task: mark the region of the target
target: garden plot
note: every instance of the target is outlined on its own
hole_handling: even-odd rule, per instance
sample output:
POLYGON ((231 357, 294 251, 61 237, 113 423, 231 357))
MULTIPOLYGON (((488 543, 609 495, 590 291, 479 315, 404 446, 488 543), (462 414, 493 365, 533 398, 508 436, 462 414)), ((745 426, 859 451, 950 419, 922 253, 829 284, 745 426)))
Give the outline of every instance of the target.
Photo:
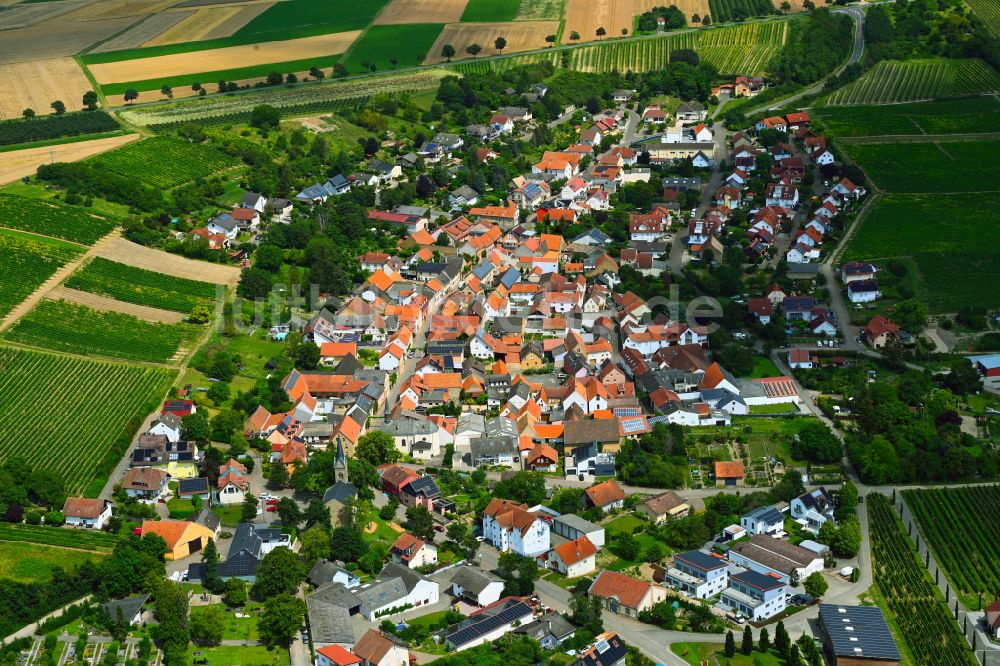
POLYGON ((373 23, 377 25, 386 24, 446 23, 459 22, 467 4, 468 0, 391 0, 373 23))
POLYGON ((482 48, 481 56, 498 55, 494 45, 495 38, 502 37, 508 41, 503 53, 540 49, 546 47, 545 36, 558 33, 559 21, 517 21, 519 22, 481 23, 454 23, 446 26, 426 56, 424 63, 435 63, 445 60, 440 53, 444 45, 449 44, 454 47, 458 58, 469 57, 465 49, 472 44, 479 44, 482 48))

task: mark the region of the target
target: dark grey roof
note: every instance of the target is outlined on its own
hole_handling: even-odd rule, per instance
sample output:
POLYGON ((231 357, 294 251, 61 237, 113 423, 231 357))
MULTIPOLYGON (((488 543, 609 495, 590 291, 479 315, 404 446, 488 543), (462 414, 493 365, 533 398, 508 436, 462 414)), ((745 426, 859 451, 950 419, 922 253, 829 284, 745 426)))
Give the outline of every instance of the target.
POLYGON ((389 562, 384 566, 377 579, 378 580, 385 580, 393 578, 398 578, 402 580, 408 594, 412 592, 420 581, 428 580, 417 572, 403 565, 393 562, 389 562))
POLYGON ((830 604, 820 604, 820 621, 829 640, 829 647, 836 656, 900 661, 901 656, 888 627, 882 611, 876 606, 842 606, 830 604))
POLYGON ((326 504, 334 500, 342 504, 345 500, 357 497, 357 488, 352 484, 343 481, 339 481, 328 488, 323 497, 323 503, 326 504))
POLYGON ((773 575, 767 575, 751 570, 748 570, 733 574, 732 573, 731 578, 737 580, 755 588, 765 591, 784 586, 786 584, 780 579, 773 575))
POLYGON ((712 570, 727 567, 727 562, 721 558, 713 556, 699 550, 693 550, 675 555, 675 559, 679 559, 688 564, 703 570, 712 570))
POLYGON ((459 585, 463 590, 471 593, 477 595, 487 588, 490 583, 497 582, 502 582, 502 579, 491 573, 487 572, 475 567, 462 566, 457 568, 457 572, 452 576, 451 583, 459 585))
POLYGON ((603 529, 602 527, 583 518, 575 514, 563 514, 553 519, 553 523, 557 522, 579 531, 589 534, 603 529))
POLYGON ((587 650, 580 654, 576 662, 576 666, 611 666, 622 661, 626 658, 628 647, 616 633, 612 633, 607 640, 598 638, 593 648, 587 650))
POLYGON ((221 518, 217 515, 211 512, 209 508, 203 506, 202 510, 193 518, 193 522, 200 524, 214 532, 218 529, 221 523, 221 518))
POLYGON ((383 607, 396 605, 407 597, 406 586, 401 578, 394 577, 386 579, 379 579, 367 586, 358 590, 356 594, 358 600, 370 609, 375 610, 383 607))
POLYGON ((341 583, 337 582, 330 582, 322 585, 306 598, 317 602, 337 606, 349 610, 357 608, 360 604, 361 600, 345 586, 341 583))
POLYGON ((209 489, 208 479, 204 477, 195 477, 197 478, 179 479, 178 482, 178 493, 183 494, 196 494, 207 493, 209 489))
POLYGON ((763 522, 767 524, 773 524, 782 523, 784 519, 784 515, 773 506, 764 506, 750 512, 745 516, 755 520, 763 522))
POLYGON ((436 498, 440 496, 440 491, 432 476, 421 476, 407 484, 401 491, 409 495, 417 496, 421 496, 432 499, 436 498))
POLYGON ((310 628, 312 641, 317 645, 332 644, 353 644, 355 640, 350 611, 345 607, 320 601, 310 596, 306 600, 310 628))
POLYGON ((491 609, 487 610, 456 625, 445 632, 445 639, 449 645, 457 648, 477 639, 508 624, 531 617, 533 613, 529 605, 523 599, 512 599, 491 609))
POLYGON ((562 613, 548 612, 539 619, 514 629, 514 633, 526 635, 537 640, 542 640, 546 635, 550 635, 560 642, 573 634, 576 629, 562 613))
POLYGON ((494 437, 478 437, 470 439, 470 447, 471 453, 475 456, 505 453, 517 453, 518 449, 517 444, 513 437, 507 436, 498 436, 494 437))
POLYGON ((397 419, 385 421, 379 429, 384 432, 394 437, 399 436, 431 435, 437 432, 438 426, 434 423, 425 419, 407 419, 397 419))
POLYGON ((318 587, 331 583, 336 574, 343 572, 349 575, 354 575, 346 571, 340 563, 323 558, 318 560, 309 571, 307 576, 308 580, 318 587))
POLYGON ((140 610, 143 605, 149 598, 150 594, 142 594, 119 600, 114 600, 101 605, 102 609, 114 620, 117 620, 119 607, 122 612, 123 619, 127 622, 131 621, 140 610))

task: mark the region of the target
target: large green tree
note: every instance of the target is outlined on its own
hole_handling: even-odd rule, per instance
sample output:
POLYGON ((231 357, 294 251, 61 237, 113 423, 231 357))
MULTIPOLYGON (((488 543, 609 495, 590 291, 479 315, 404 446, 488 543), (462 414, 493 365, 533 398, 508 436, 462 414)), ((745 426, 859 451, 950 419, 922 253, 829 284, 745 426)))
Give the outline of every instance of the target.
POLYGON ((289 593, 281 593, 265 599, 263 612, 258 624, 258 629, 262 639, 267 645, 278 645, 287 647, 298 629, 303 623, 306 610, 305 602, 289 593))
POLYGON ((198 606, 191 609, 190 616, 190 631, 191 639, 200 645, 219 645, 223 638, 223 634, 227 619, 226 614, 220 606, 215 605, 198 606))
POLYGON ((259 600, 267 599, 283 593, 294 593, 300 584, 305 580, 306 572, 305 566, 297 554, 285 547, 278 547, 267 554, 259 564, 253 589, 253 596, 259 600))
POLYGON ((395 463, 401 458, 401 454, 392 437, 386 433, 378 430, 370 430, 358 440, 354 455, 358 459, 363 460, 375 466, 388 463, 395 463))

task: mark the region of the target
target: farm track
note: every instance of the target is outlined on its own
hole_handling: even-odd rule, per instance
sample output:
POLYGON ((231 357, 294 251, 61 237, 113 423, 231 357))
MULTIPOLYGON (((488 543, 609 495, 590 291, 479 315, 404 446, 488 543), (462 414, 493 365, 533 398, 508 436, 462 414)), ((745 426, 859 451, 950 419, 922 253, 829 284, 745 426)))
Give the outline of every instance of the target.
POLYGON ((46 297, 52 299, 57 299, 88 307, 95 310, 126 314, 149 322, 174 324, 183 322, 185 316, 181 313, 120 301, 101 295, 69 288, 59 285, 49 292, 46 297))
POLYGON ((82 254, 72 261, 67 263, 60 268, 31 294, 9 312, 0 323, 0 332, 4 331, 19 319, 25 315, 41 300, 81 266, 85 261, 103 251, 105 247, 112 245, 120 238, 121 233, 120 229, 115 229, 98 241, 86 252, 82 254))

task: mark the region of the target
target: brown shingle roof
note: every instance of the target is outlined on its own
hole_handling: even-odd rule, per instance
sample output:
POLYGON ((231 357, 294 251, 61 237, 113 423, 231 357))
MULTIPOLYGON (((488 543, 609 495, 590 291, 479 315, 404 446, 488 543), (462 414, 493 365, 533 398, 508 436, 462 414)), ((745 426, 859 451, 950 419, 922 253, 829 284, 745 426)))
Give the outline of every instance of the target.
POLYGON ((647 500, 643 504, 659 516, 667 513, 673 509, 685 503, 686 502, 673 491, 668 491, 658 496, 647 500))
POLYGON ((374 629, 369 629, 359 640, 354 647, 354 654, 372 664, 378 664, 393 647, 394 642, 382 633, 374 629))
POLYGON ((630 608, 637 609, 653 584, 610 570, 605 570, 597 577, 588 590, 588 595, 606 598, 613 597, 617 598, 621 604, 630 608))
POLYGON ((96 519, 103 512, 106 500, 75 497, 71 497, 66 499, 63 509, 63 513, 66 518, 72 517, 90 519, 96 519))
POLYGON ((586 489, 585 492, 588 498, 594 506, 603 507, 617 501, 621 501, 625 499, 625 493, 615 481, 611 479, 598 484, 586 489))

